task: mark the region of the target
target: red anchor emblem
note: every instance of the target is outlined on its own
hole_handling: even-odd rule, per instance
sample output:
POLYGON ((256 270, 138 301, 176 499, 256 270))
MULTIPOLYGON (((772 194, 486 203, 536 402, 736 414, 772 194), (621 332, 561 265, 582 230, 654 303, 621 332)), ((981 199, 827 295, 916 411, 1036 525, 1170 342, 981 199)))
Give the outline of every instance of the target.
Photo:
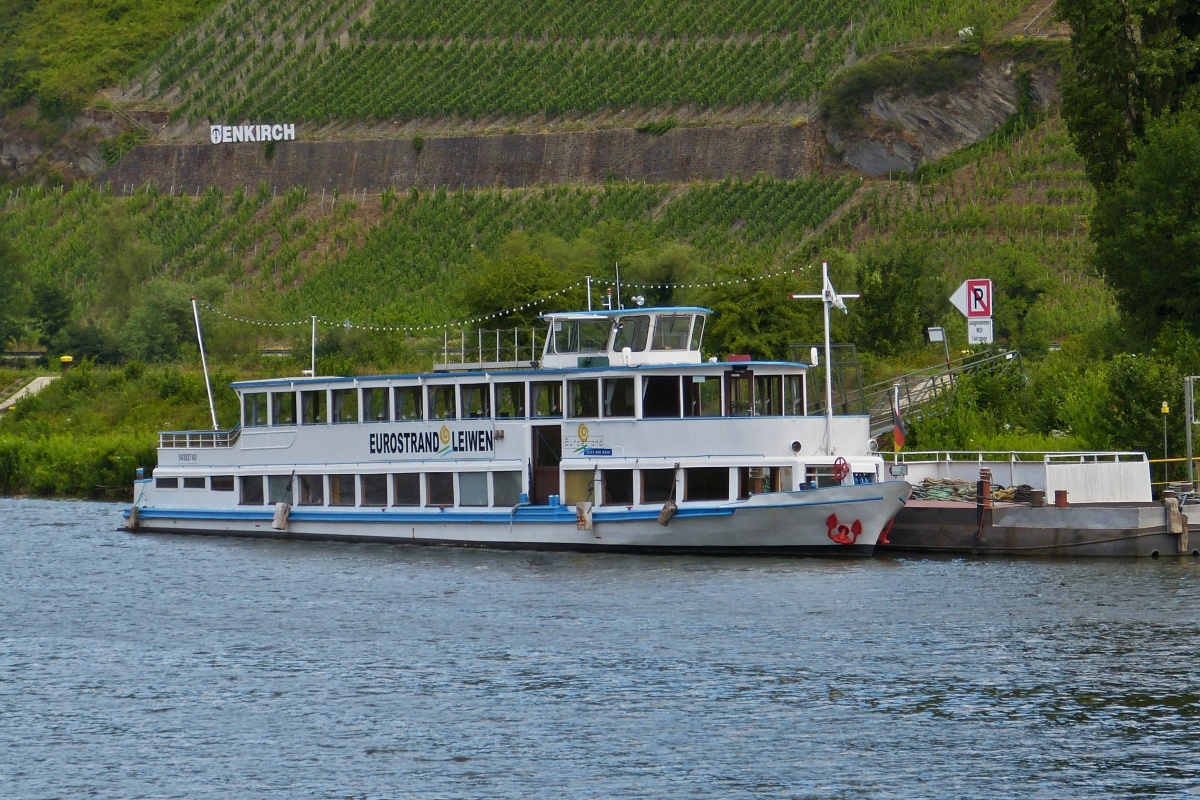
POLYGON ((864 530, 860 520, 856 520, 849 526, 839 523, 836 514, 831 514, 826 521, 828 537, 833 541, 845 545, 853 545, 864 530))

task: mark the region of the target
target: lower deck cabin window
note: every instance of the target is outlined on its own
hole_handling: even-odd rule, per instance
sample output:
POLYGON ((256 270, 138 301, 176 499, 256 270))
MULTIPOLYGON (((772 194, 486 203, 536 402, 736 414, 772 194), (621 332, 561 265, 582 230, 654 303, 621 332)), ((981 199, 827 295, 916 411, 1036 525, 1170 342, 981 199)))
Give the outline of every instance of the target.
POLYGON ((459 474, 459 498, 461 506, 483 507, 488 505, 488 488, 487 473, 481 472, 465 472, 459 474))
POLYGON ((206 479, 203 477, 185 477, 183 480, 183 488, 188 489, 206 489, 206 479))
POLYGON ((300 475, 295 478, 299 483, 299 505, 319 506, 324 504, 323 475, 300 475))
POLYGON ((267 485, 268 491, 267 495, 269 504, 273 504, 281 502, 293 503, 292 482, 292 476, 288 475, 272 475, 267 477, 267 485))
POLYGON ((684 499, 690 501, 729 500, 730 475, 729 469, 725 467, 700 467, 684 469, 684 499))
POLYGON ((176 477, 159 477, 155 479, 155 487, 159 489, 175 489, 179 488, 179 479, 176 477))
POLYGON ((329 476, 329 506, 355 506, 355 474, 335 474, 329 476))
POLYGON ((241 489, 239 499, 239 504, 244 505, 262 505, 264 500, 264 477, 260 475, 255 476, 242 476, 239 481, 241 489))
POLYGON ((426 487, 427 495, 426 506, 451 506, 455 505, 454 488, 454 474, 449 472, 426 473, 426 487))
POLYGON ((382 507, 387 505, 387 476, 380 474, 367 474, 361 476, 361 505, 382 507))
POLYGON ((641 471, 642 485, 642 493, 641 502, 646 503, 663 503, 671 499, 675 481, 675 469, 651 469, 641 471))
POLYGON ((753 494, 761 494, 782 491, 791 489, 792 472, 790 467, 743 467, 738 469, 739 491, 739 499, 745 499, 753 494))
POLYGON ((627 469, 625 470, 602 470, 603 505, 620 505, 631 506, 633 502, 633 470, 627 469))
POLYGON ((420 473, 401 473, 393 475, 393 505, 411 507, 420 505, 420 473))
POLYGON ((522 473, 518 471, 493 472, 493 505, 499 507, 511 507, 517 505, 520 499, 522 473))
POLYGON ((227 491, 232 492, 234 489, 234 476, 230 475, 225 475, 221 476, 211 476, 210 485, 212 491, 227 491))
POLYGON ((808 465, 806 472, 806 481, 811 487, 822 488, 841 485, 841 482, 833 479, 833 469, 832 465, 808 465))

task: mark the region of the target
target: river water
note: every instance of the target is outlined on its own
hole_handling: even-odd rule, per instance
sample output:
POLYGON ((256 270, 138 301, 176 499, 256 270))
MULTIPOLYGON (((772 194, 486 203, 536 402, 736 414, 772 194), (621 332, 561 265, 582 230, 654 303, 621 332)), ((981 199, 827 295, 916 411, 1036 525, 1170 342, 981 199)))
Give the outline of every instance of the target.
POLYGON ((1197 682, 1200 564, 1193 560, 1119 561, 922 559, 828 560, 728 559, 522 553, 132 534, 118 530, 119 505, 0 499, 0 796, 7 798, 577 798, 831 798, 1200 796, 1200 686, 1197 682))

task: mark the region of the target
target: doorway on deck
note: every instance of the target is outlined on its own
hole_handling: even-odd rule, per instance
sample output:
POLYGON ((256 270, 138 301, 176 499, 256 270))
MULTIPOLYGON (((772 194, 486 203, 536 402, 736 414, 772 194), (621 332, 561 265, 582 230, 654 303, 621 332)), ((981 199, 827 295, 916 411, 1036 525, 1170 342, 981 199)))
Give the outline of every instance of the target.
POLYGON ((532 458, 531 503, 535 505, 547 505, 550 495, 560 495, 559 468, 562 456, 561 425, 544 425, 532 427, 532 458))

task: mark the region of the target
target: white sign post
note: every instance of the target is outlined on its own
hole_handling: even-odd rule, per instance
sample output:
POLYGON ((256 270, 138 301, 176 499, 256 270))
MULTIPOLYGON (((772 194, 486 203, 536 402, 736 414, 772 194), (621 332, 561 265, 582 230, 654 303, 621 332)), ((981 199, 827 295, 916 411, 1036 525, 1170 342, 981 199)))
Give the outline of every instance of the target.
POLYGON ((968 340, 970 344, 987 344, 993 342, 993 287, 991 279, 970 279, 963 282, 950 298, 950 302, 968 319, 968 340))

